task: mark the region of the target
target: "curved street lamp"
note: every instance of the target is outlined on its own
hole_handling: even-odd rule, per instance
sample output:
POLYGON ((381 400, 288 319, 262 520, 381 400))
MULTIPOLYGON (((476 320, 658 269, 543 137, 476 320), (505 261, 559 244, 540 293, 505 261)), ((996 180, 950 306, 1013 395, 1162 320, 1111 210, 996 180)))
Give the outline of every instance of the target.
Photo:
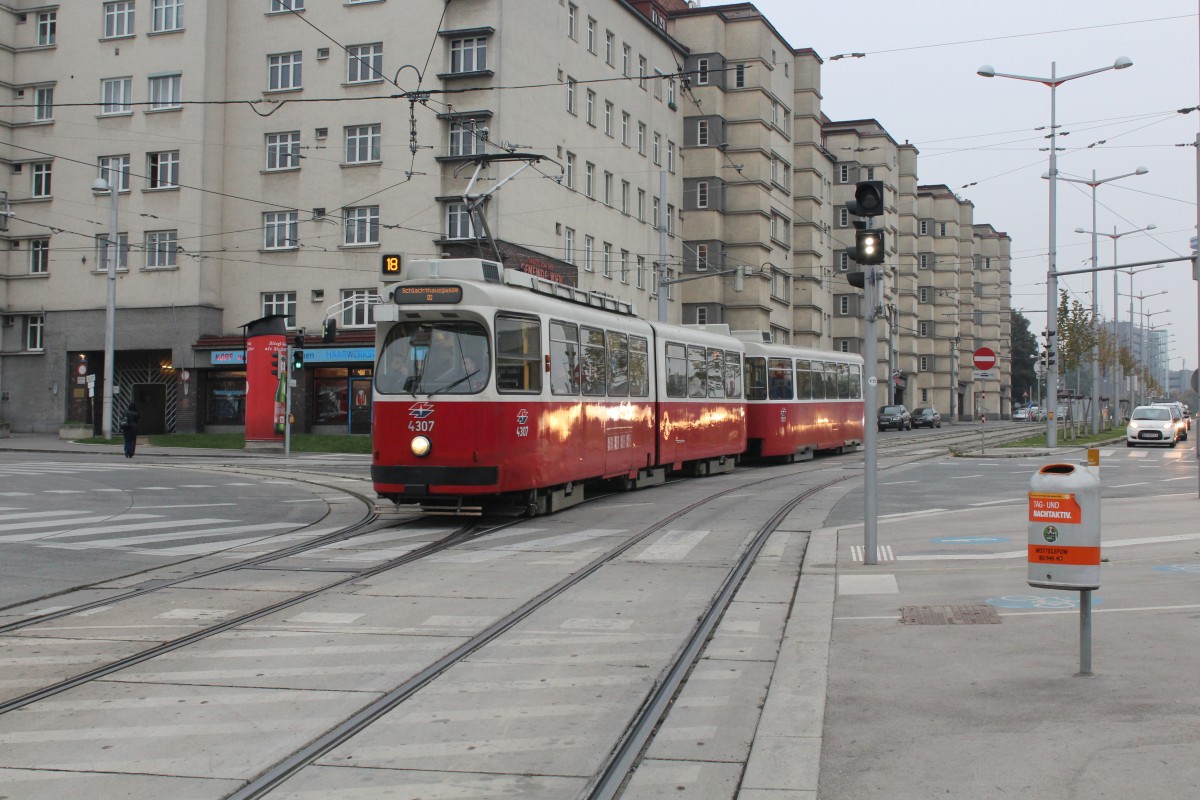
MULTIPOLYGON (((1056 72, 1056 63, 1052 61, 1050 77, 1029 76, 997 72, 993 66, 985 64, 977 70, 977 74, 985 78, 1000 77, 1040 83, 1051 89, 1049 148, 1049 242, 1047 282, 1047 347, 1052 356, 1056 351, 1057 322, 1054 311, 1058 305, 1058 292, 1056 262, 1057 253, 1056 228, 1056 189, 1058 176, 1056 152, 1056 89, 1062 84, 1075 79, 1114 69, 1124 69, 1132 65, 1131 59, 1123 56, 1116 59, 1112 65, 1059 77, 1056 72)), ((1055 370, 1048 370, 1047 381, 1047 396, 1051 410, 1047 425, 1047 446, 1053 448, 1057 446, 1057 427, 1054 411, 1057 407, 1057 375, 1055 370)))

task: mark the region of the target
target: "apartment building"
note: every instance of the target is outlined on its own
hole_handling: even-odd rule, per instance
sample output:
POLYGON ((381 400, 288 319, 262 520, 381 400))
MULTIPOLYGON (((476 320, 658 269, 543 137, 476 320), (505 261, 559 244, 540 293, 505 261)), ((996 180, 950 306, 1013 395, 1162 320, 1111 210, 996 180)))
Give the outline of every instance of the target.
POLYGON ((306 367, 296 394, 297 421, 303 430, 367 432, 371 409, 350 402, 371 375, 372 307, 381 291, 381 258, 481 255, 631 301, 644 314, 657 303, 658 274, 675 274, 682 259, 678 201, 682 194, 679 75, 687 50, 666 33, 665 17, 644 14, 625 0, 453 3, 356 0, 333 4, 302 0, 112 0, 88 8, 19 1, 0 13, 0 39, 12 52, 0 69, 15 98, 2 127, 9 162, 4 185, 12 211, 0 266, 0 414, 15 430, 52 431, 65 421, 97 421, 104 359, 107 263, 113 257, 116 272, 115 419, 136 400, 145 432, 239 429, 244 419, 243 325, 268 315, 281 315, 292 335, 306 330, 306 367), (108 247, 111 196, 92 194, 93 180, 116 176, 117 247, 108 247), (318 335, 329 318, 339 323, 333 342, 318 335))

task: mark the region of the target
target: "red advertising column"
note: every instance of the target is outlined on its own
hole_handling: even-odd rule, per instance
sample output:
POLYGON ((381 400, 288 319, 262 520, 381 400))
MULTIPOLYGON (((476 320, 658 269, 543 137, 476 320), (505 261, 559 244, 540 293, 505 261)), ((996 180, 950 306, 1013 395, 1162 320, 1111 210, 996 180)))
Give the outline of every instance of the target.
POLYGON ((286 412, 280 389, 286 391, 287 355, 286 316, 272 315, 249 323, 246 327, 246 411, 245 438, 247 442, 282 442, 286 412))

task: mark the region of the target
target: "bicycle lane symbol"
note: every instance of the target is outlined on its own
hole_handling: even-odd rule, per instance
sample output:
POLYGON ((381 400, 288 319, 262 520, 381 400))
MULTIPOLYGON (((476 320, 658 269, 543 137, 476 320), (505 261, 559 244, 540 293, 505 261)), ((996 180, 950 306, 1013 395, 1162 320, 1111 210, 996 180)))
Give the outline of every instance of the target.
MULTIPOLYGON (((1050 610, 1069 610, 1079 608, 1079 601, 1077 593, 1067 594, 1041 595, 1031 594, 1009 595, 990 598, 985 601, 988 605, 1000 608, 1050 610)), ((1093 597, 1092 606, 1102 604, 1103 600, 1098 597, 1093 597)))

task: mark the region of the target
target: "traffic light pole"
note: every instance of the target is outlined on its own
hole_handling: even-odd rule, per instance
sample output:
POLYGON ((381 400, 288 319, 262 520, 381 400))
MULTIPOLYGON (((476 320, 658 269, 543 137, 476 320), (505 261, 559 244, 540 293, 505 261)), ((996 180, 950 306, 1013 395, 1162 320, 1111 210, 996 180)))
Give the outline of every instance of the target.
POLYGON ((865 307, 864 346, 865 377, 864 400, 864 565, 874 565, 878 563, 876 490, 878 414, 877 401, 877 322, 879 306, 878 275, 880 271, 874 266, 867 266, 863 298, 865 307))
POLYGON ((285 394, 284 425, 284 435, 285 457, 290 457, 291 423, 292 391, 292 383, 293 345, 287 345, 287 358, 284 376, 285 394))

